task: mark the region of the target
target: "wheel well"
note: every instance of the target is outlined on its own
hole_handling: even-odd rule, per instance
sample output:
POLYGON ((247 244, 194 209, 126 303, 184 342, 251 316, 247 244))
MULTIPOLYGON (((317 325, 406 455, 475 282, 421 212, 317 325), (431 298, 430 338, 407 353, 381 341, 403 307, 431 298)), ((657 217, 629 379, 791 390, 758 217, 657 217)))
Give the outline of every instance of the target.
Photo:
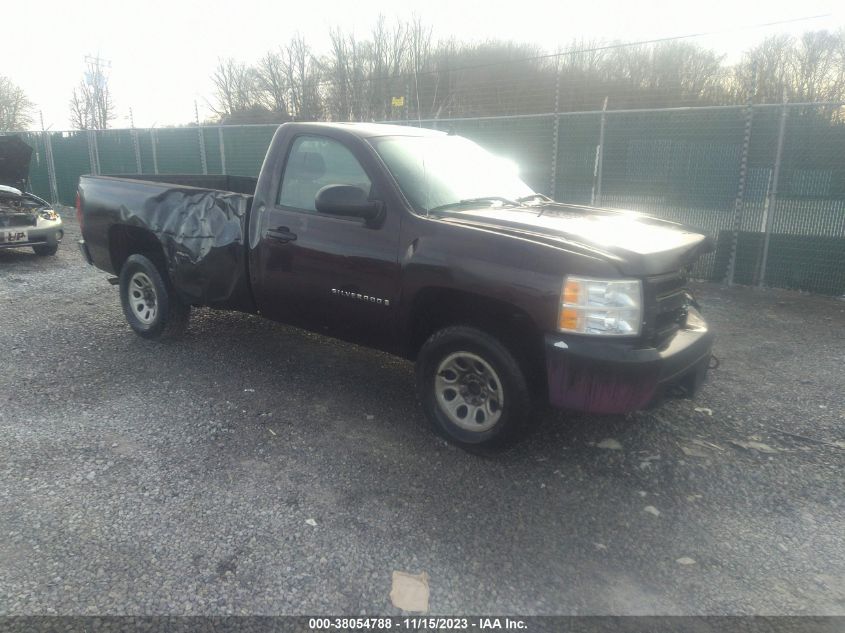
POLYGON ((111 262, 114 272, 119 275, 125 261, 133 254, 143 254, 154 262, 159 268, 162 274, 166 274, 166 270, 164 254, 161 244, 156 236, 150 231, 142 228, 120 225, 110 227, 109 234, 109 249, 111 262))
POLYGON ((420 291, 414 302, 406 337, 405 356, 414 361, 420 349, 431 335, 442 328, 454 325, 464 325, 477 328, 499 339, 523 365, 530 383, 539 384, 545 388, 545 380, 532 380, 544 375, 543 335, 531 318, 524 310, 506 302, 462 291, 444 288, 431 288, 420 291))

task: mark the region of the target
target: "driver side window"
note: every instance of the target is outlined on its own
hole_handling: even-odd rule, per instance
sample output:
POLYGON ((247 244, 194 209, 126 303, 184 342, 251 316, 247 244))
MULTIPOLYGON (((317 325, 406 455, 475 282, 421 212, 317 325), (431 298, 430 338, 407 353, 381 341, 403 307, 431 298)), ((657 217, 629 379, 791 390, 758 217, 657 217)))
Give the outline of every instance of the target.
POLYGON ((358 161, 346 147, 337 141, 325 137, 305 135, 294 139, 286 164, 279 193, 278 205, 302 211, 315 212, 315 198, 318 191, 328 185, 354 185, 364 190, 370 196, 371 182, 358 161))

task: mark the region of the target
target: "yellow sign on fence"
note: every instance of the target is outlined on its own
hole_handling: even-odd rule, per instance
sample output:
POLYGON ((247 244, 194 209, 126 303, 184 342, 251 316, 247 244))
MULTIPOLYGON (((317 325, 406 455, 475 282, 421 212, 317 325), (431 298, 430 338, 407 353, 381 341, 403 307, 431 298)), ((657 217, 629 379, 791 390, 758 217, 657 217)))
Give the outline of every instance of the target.
POLYGON ((391 102, 393 107, 404 107, 405 103, 405 98, 404 96, 400 96, 398 97, 392 97, 392 102, 391 102))

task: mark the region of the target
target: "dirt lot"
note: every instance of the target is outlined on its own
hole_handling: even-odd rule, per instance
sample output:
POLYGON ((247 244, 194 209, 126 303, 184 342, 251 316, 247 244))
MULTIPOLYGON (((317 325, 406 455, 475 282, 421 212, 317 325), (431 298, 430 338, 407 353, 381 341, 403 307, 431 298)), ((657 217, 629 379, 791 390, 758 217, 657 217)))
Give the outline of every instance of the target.
POLYGON ((0 614, 52 614, 399 613, 388 600, 392 570, 429 574, 434 613, 665 614, 845 614, 845 301, 787 292, 696 286, 706 316, 718 333, 716 352, 721 362, 696 402, 679 401, 625 418, 548 414, 536 435, 494 459, 469 456, 431 434, 413 398, 411 366, 394 358, 240 314, 196 310, 187 338, 166 346, 143 341, 129 331, 106 275, 85 265, 75 247, 78 229, 68 216, 68 237, 56 258, 37 258, 28 251, 0 253, 0 614))

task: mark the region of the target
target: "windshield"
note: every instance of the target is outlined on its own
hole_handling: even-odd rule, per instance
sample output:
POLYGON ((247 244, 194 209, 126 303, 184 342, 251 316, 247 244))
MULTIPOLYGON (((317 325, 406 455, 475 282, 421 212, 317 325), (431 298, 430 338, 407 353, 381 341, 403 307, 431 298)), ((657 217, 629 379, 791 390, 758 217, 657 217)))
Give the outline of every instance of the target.
POLYGON ((444 135, 425 137, 403 136, 374 138, 371 142, 396 180, 403 193, 417 211, 425 212, 442 207, 457 206, 463 201, 478 200, 478 205, 491 204, 505 200, 514 200, 534 195, 533 191, 518 177, 516 166, 511 162, 490 153, 472 141, 461 137, 444 135))

